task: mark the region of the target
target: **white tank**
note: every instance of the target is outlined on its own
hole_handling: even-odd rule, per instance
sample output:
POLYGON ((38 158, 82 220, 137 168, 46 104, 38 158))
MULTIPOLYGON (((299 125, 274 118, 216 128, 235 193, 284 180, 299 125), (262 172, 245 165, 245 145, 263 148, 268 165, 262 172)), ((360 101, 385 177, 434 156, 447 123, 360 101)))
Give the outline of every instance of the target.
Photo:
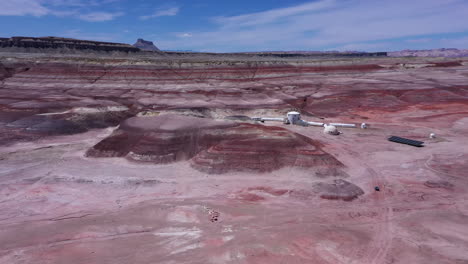
POLYGON ((293 112, 288 112, 287 114, 287 118, 290 124, 294 124, 298 123, 301 119, 300 113, 299 112, 291 111, 293 112))
POLYGON ((340 134, 338 130, 335 126, 331 125, 325 125, 324 129, 324 133, 327 134, 334 135, 338 135, 340 134))

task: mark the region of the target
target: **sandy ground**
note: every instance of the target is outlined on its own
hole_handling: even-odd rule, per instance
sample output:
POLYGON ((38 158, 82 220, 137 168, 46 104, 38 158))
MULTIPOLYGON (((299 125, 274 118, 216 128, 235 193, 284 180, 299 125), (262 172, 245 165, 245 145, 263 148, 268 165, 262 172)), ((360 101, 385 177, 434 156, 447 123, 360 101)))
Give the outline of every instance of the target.
MULTIPOLYGON (((193 169, 187 161, 161 165, 133 163, 123 158, 85 158, 86 151, 111 134, 115 127, 91 130, 78 134, 47 137, 0 146, 0 263, 204 263, 464 263, 468 263, 468 110, 466 104, 452 104, 434 107, 411 107, 389 112, 378 110, 352 110, 368 119, 369 129, 343 129, 340 136, 324 135, 321 128, 292 126, 269 123, 264 124, 279 126, 323 143, 323 149, 344 164, 344 179, 360 187, 365 193, 352 201, 322 199, 312 191, 316 182, 332 182, 336 177, 326 175, 316 176, 312 170, 288 166, 269 173, 232 172, 216 175, 203 173, 193 169), (425 147, 419 148, 393 143, 386 140, 392 134, 425 141, 425 147), (437 133, 436 139, 429 139, 429 133, 437 133), (380 193, 373 189, 380 186, 380 193)), ((327 122, 353 120, 347 115, 328 117, 327 122)), ((438 79, 444 83, 443 73, 439 73, 438 79)), ((460 73, 457 83, 464 81, 460 73)))
MULTIPOLYGON (((83 153, 100 139, 109 134, 109 129, 15 145, 1 150, 1 195, 0 208, 2 213, 0 239, 2 263, 432 263, 468 263, 468 234, 465 227, 468 220, 466 165, 468 150, 462 142, 468 142, 468 137, 448 130, 439 134, 438 139, 428 140, 424 149, 390 143, 384 139, 389 134, 410 133, 420 129, 423 135, 432 132, 429 128, 393 126, 374 124, 369 130, 343 129, 343 135, 335 137, 323 134, 319 128, 287 127, 297 132, 327 143, 326 149, 346 165, 350 180, 365 190, 365 195, 351 202, 325 200, 313 196, 309 189, 314 182, 323 180, 298 169, 284 168, 275 172, 262 174, 232 173, 221 175, 206 175, 190 168, 186 161, 167 165, 149 165, 133 164, 123 159, 88 159, 83 153), (427 181, 451 183, 448 188, 432 188, 425 185, 427 181), (381 192, 375 192, 373 186, 380 186, 381 192), (250 199, 248 193, 260 198, 250 199)), ((455 121, 456 129, 468 130, 466 118, 455 121)))

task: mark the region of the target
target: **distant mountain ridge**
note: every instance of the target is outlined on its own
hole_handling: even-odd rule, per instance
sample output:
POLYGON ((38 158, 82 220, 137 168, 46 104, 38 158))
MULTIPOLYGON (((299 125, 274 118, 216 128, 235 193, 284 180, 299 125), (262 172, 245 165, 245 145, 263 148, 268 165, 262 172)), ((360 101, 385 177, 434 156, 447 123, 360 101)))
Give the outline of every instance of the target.
POLYGON ((167 50, 163 52, 150 41, 139 38, 134 45, 122 43, 117 43, 97 41, 93 41, 58 37, 30 37, 16 36, 18 37, 0 38, 0 52, 26 52, 37 53, 37 52, 70 54, 79 53, 122 53, 159 54, 178 55, 209 54, 215 56, 236 55, 249 56, 289 58, 299 57, 387 57, 444 57, 449 58, 464 57, 468 57, 468 49, 444 48, 424 50, 406 50, 387 52, 338 51, 269 51, 216 53, 212 52, 198 52, 187 50, 167 50))
POLYGON ((440 48, 440 49, 418 50, 404 50, 400 51, 388 52, 388 56, 393 57, 468 57, 468 49, 461 49, 463 50, 452 48, 440 48))

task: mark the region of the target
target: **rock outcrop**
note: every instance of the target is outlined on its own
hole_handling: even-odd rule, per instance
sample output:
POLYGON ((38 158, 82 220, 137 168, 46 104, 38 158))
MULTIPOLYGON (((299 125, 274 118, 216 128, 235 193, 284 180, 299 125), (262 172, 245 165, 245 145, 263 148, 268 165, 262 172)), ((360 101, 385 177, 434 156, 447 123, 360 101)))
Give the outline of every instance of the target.
POLYGON ((427 181, 423 183, 425 184, 424 185, 430 188, 439 188, 452 190, 455 186, 451 183, 447 181, 427 181))
POLYGON ((347 181, 341 179, 337 179, 330 183, 319 183, 314 186, 314 191, 319 193, 320 197, 324 199, 334 200, 338 200, 351 201, 364 194, 364 191, 359 187, 347 181))
POLYGON ((125 120, 132 115, 129 110, 115 111, 109 111, 105 110, 93 112, 67 111, 67 112, 48 115, 42 115, 37 112, 27 111, 6 111, 0 109, 0 146, 10 144, 16 141, 32 140, 48 136, 67 135, 82 133, 94 128, 104 128, 119 125, 121 121, 125 120))
POLYGON ((332 156, 322 150, 319 143, 303 136, 296 134, 282 128, 274 127, 267 127, 259 125, 243 124, 239 126, 226 131, 229 136, 203 150, 191 160, 192 167, 208 173, 223 173, 233 171, 246 171, 267 172, 276 170, 288 166, 295 167, 323 169, 338 168, 343 165, 332 156))
POLYGON ((160 51, 154 44, 154 43, 150 41, 147 41, 141 38, 137 40, 137 41, 133 46, 142 50, 149 51, 160 51))
POLYGON ((309 168, 313 167, 322 168, 338 168, 343 165, 332 156, 321 150, 319 143, 300 135, 291 132, 282 128, 264 126, 244 123, 240 124, 226 121, 215 121, 207 119, 169 114, 152 117, 136 117, 126 120, 114 134, 100 142, 87 152, 87 156, 100 157, 125 157, 130 160, 141 162, 149 162, 157 164, 163 164, 190 159, 191 166, 197 170, 212 174, 216 174, 237 171, 269 172, 283 167, 290 166, 309 168))

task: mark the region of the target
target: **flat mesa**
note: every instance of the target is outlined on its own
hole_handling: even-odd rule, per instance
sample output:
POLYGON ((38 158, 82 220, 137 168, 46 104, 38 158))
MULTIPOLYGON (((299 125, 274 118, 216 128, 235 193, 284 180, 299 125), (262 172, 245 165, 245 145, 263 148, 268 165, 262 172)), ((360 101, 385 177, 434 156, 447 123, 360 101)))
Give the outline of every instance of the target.
POLYGON ((388 138, 389 141, 399 143, 413 146, 418 147, 424 147, 424 142, 420 141, 413 140, 400 137, 396 136, 392 136, 388 138))

